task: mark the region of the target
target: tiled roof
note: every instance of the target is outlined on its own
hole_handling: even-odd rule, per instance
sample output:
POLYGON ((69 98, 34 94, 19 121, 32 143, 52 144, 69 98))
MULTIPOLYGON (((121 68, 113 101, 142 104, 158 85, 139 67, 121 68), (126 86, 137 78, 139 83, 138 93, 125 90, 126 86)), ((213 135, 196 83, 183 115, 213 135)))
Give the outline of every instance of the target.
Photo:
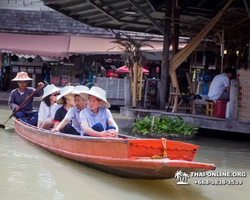
POLYGON ((29 33, 36 32, 34 33, 53 34, 77 34, 81 35, 92 34, 106 34, 111 35, 112 33, 108 30, 100 28, 94 28, 72 19, 58 12, 54 11, 29 11, 15 10, 1 9, 0 20, 0 32, 24 32, 29 33))
POLYGON ((51 34, 62 35, 73 35, 84 36, 91 35, 103 37, 110 37, 114 38, 116 33, 120 32, 135 37, 143 38, 148 37, 153 37, 156 39, 162 40, 163 36, 144 33, 125 31, 120 31, 116 30, 112 31, 107 29, 101 28, 92 27, 83 23, 66 16, 56 11, 34 11, 20 10, 0 9, 0 32, 16 33, 39 34, 46 34, 53 35, 51 34))

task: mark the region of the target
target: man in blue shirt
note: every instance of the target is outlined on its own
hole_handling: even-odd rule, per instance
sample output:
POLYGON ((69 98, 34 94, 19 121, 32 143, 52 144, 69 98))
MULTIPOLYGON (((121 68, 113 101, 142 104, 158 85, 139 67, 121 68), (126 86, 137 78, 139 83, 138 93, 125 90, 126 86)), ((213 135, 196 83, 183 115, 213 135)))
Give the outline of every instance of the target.
POLYGON ((88 102, 88 107, 80 113, 80 118, 81 126, 83 131, 83 135, 89 136, 102 137, 117 137, 118 133, 118 127, 112 116, 112 115, 109 109, 110 105, 107 101, 106 96, 106 91, 98 87, 93 86, 88 93, 89 95, 88 102))

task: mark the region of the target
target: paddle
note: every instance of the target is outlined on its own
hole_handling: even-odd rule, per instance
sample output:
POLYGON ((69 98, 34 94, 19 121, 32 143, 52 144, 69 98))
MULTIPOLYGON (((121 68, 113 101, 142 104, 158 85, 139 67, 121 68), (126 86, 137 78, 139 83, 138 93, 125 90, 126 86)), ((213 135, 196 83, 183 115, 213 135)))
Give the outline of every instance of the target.
MULTIPOLYGON (((23 103, 19 106, 19 110, 18 111, 20 111, 22 106, 37 92, 40 88, 41 87, 37 87, 36 90, 35 90, 28 96, 27 97, 23 103)), ((9 117, 9 118, 6 119, 3 124, 0 124, 0 128, 1 128, 5 129, 5 125, 7 122, 17 111, 14 111, 9 117)))

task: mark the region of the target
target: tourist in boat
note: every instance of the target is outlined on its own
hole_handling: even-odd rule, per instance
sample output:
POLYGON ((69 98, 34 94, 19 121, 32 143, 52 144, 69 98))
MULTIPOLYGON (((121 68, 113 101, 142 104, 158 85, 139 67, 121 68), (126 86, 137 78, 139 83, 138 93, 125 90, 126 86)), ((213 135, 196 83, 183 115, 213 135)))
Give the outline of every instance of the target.
POLYGON ((81 126, 85 136, 106 137, 116 137, 118 133, 118 127, 112 116, 112 115, 109 109, 110 105, 107 100, 106 97, 106 91, 98 87, 94 86, 93 86, 88 93, 89 95, 88 100, 88 104, 87 108, 80 113, 81 126))
MULTIPOLYGON (((74 91, 74 86, 64 86, 60 91, 60 95, 57 96, 57 104, 62 106, 58 109, 57 110, 55 114, 54 121, 54 128, 56 128, 60 122, 64 119, 68 111, 71 107, 75 106, 74 95, 73 93, 72 95, 73 89, 74 91)), ((63 129, 60 131, 63 132, 63 129)))
POLYGON ((230 88, 230 79, 232 79, 235 72, 234 73, 234 69, 230 68, 227 68, 225 71, 225 73, 215 76, 210 85, 208 96, 210 100, 229 100, 230 88))
POLYGON ((71 107, 68 111, 65 117, 59 124, 56 128, 51 131, 53 132, 59 132, 63 129, 64 129, 64 133, 76 135, 81 135, 81 128, 79 115, 81 111, 85 109, 88 98, 87 92, 89 91, 88 87, 79 85, 80 86, 75 86, 75 87, 74 91, 70 94, 74 94, 74 96, 75 106, 71 107), (72 122, 70 125, 69 122, 72 121, 72 122))
POLYGON ((54 116, 53 107, 55 104, 57 100, 57 96, 60 94, 58 93, 60 89, 53 84, 50 85, 46 86, 44 89, 44 93, 41 99, 42 100, 39 108, 38 119, 37 127, 39 128, 48 129, 52 127, 53 127, 54 119, 53 121, 54 116))
MULTIPOLYGON (((33 98, 36 97, 40 97, 42 94, 42 90, 37 90, 35 94, 20 108, 19 106, 26 100, 26 98, 34 92, 35 88, 29 87, 27 87, 29 81, 34 80, 30 78, 26 72, 18 72, 16 76, 12 81, 16 81, 18 84, 18 88, 11 91, 11 92, 8 104, 13 112, 18 111, 13 115, 22 121, 31 125, 35 126, 37 125, 38 117, 38 112, 34 109, 33 102, 33 98)), ((44 87, 44 83, 39 81, 38 85, 41 89, 44 87)))

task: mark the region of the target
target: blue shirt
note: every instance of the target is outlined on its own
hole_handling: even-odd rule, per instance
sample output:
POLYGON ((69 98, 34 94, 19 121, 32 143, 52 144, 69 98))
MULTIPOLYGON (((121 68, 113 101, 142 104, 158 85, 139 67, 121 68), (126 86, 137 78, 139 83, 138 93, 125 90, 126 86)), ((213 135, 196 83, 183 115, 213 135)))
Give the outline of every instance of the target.
POLYGON ((107 126, 107 120, 113 116, 108 108, 100 107, 98 109, 98 113, 96 115, 91 111, 89 107, 87 107, 87 108, 80 112, 80 122, 85 121, 87 121, 90 128, 95 125, 95 124, 100 123, 103 125, 104 130, 106 130, 107 126))
POLYGON ((74 106, 70 108, 67 113, 65 117, 67 119, 70 121, 72 120, 72 125, 75 129, 77 132, 81 133, 81 126, 79 116, 80 110, 76 108, 78 107, 74 106))

